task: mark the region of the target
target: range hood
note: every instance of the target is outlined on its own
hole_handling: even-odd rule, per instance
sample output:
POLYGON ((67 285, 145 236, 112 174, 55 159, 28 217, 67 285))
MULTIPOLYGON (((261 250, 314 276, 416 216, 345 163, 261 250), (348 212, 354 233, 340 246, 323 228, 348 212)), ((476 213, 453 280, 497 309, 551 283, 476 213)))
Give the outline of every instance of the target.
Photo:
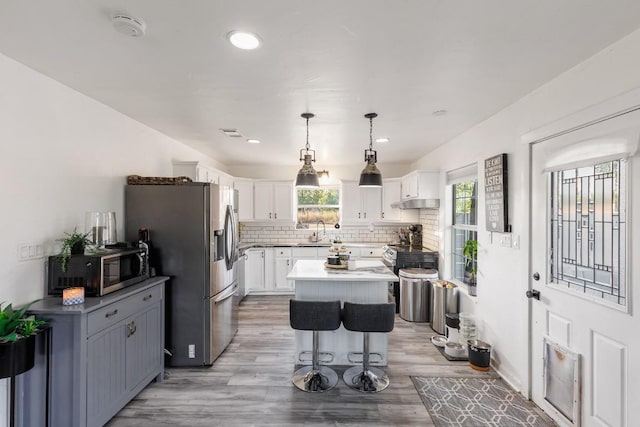
POLYGON ((410 199, 406 200, 392 203, 391 206, 392 208, 407 209, 436 208, 439 208, 440 204, 439 199, 410 199))

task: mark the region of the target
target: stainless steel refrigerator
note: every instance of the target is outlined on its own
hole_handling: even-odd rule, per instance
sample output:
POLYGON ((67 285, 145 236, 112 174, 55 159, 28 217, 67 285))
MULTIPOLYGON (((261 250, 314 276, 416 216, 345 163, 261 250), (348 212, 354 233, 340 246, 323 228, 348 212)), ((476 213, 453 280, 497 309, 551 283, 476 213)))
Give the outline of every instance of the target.
POLYGON ((225 186, 205 183, 190 183, 179 185, 127 185, 125 193, 125 232, 127 240, 137 240, 139 229, 148 228, 150 244, 150 263, 158 275, 171 276, 166 292, 166 347, 173 354, 166 359, 170 366, 196 366, 211 365, 227 346, 237 331, 239 296, 236 265, 237 257, 238 227, 237 219, 238 191, 225 186))

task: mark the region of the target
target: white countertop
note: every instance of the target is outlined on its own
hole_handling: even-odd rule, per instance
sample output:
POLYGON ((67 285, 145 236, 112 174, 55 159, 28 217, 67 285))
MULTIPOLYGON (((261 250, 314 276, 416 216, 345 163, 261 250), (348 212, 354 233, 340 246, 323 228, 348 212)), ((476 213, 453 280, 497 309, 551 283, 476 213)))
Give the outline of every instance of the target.
POLYGON ((323 281, 352 281, 375 282, 393 282, 398 281, 398 277, 387 267, 380 260, 360 260, 350 261, 355 263, 355 270, 337 269, 329 269, 324 266, 326 261, 324 260, 298 260, 287 276, 287 280, 302 281, 306 280, 323 281))

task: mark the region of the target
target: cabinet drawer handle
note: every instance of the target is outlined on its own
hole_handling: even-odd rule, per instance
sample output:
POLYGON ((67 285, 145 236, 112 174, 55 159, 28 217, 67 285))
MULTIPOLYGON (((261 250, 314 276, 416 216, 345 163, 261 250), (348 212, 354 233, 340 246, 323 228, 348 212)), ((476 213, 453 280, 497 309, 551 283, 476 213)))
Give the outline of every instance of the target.
POLYGON ((147 301, 151 299, 152 299, 153 295, 151 294, 148 295, 143 298, 143 301, 147 301))
POLYGON ((130 322, 132 323, 127 324, 127 334, 126 336, 127 338, 131 336, 136 333, 137 327, 134 321, 130 322))
POLYGON ((118 313, 118 309, 116 309, 112 311, 105 314, 105 317, 108 318, 109 318, 116 315, 118 313))

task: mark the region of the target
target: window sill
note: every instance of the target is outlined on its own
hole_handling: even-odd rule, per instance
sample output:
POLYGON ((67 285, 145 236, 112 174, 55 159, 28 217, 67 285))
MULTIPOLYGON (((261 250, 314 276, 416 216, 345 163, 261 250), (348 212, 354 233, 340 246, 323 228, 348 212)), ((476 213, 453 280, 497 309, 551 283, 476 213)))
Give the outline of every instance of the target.
MULTIPOLYGON (((450 282, 454 284, 458 287, 459 291, 468 296, 471 298, 477 298, 477 295, 472 295, 469 291, 469 285, 463 282, 456 279, 446 279, 450 282)), ((477 289, 477 284, 476 287, 477 289)))

